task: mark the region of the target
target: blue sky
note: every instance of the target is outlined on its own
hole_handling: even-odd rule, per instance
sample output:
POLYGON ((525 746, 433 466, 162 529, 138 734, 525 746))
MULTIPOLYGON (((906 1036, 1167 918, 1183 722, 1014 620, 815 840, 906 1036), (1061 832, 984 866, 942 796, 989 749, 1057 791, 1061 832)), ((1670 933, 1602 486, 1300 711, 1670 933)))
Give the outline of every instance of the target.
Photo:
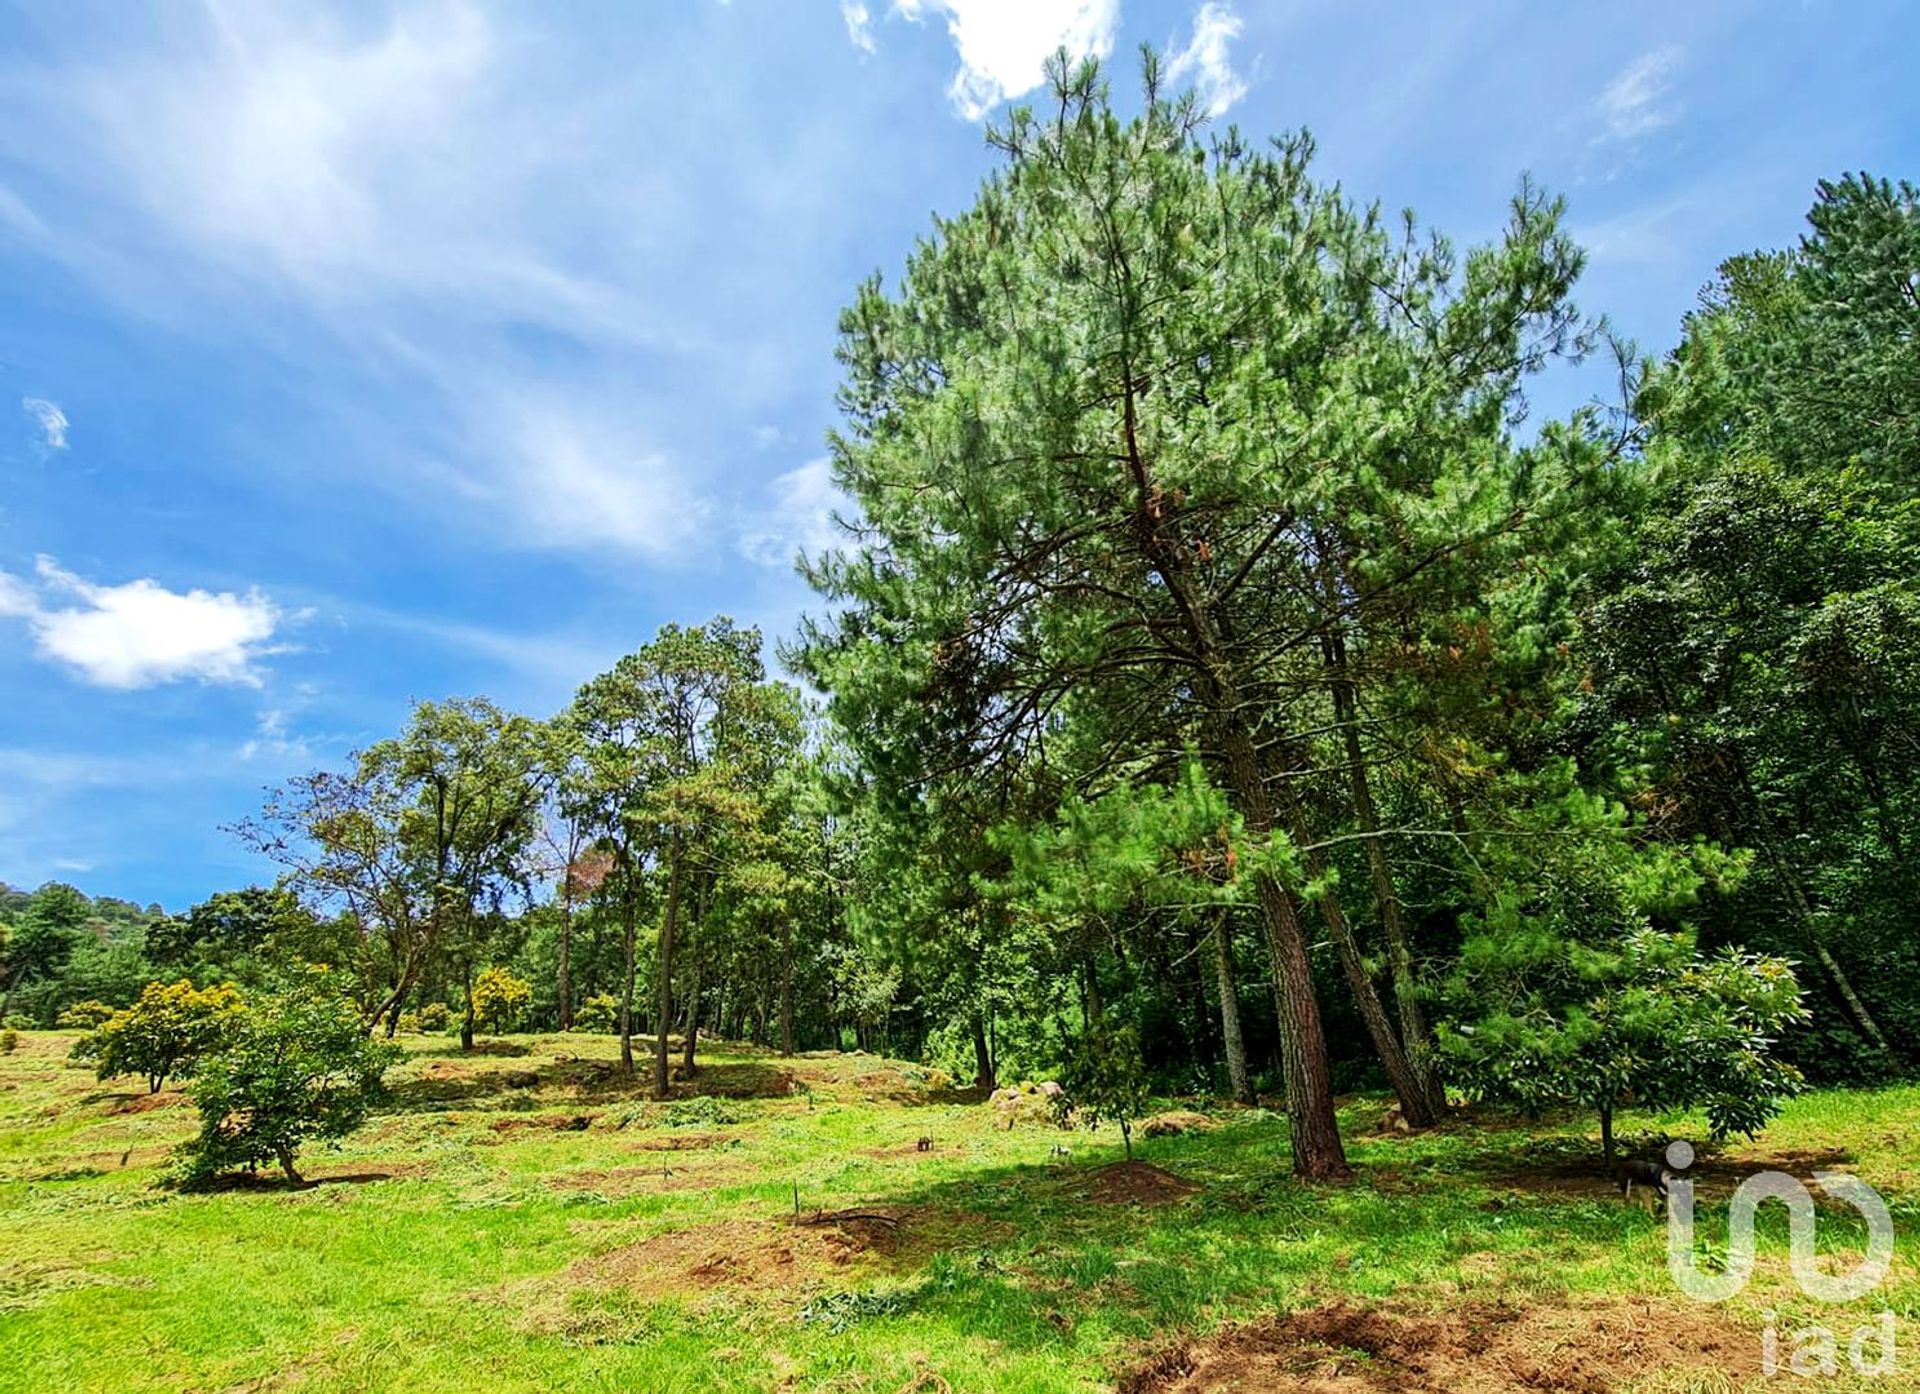
POLYGON ((960 210, 990 163, 981 123, 1032 86, 1054 45, 1114 55, 1124 93, 1142 41, 1158 46, 1228 119, 1259 135, 1307 125, 1320 140, 1320 174, 1469 241, 1492 231, 1523 170, 1565 195, 1592 260, 1580 299, 1650 349, 1662 349, 1721 256, 1795 238, 1816 178, 1854 168, 1920 176, 1919 14, 1908 4, 1174 3, 1121 0, 707 0, 549 5, 89 4, 0 4, 0 879, 29 886, 49 877, 171 908, 264 874, 219 828, 257 807, 261 788, 394 730, 411 700, 482 692, 541 716, 663 622, 727 613, 781 635, 808 601, 788 558, 821 538, 832 495, 820 456, 833 413, 835 316, 862 275, 895 268, 933 210, 960 210))

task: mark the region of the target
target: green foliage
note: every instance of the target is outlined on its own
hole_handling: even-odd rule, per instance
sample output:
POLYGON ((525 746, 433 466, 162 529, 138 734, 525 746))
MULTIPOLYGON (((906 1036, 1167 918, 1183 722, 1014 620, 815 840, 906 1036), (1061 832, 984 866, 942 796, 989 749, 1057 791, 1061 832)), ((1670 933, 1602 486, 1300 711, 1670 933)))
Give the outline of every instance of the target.
POLYGON ((189 1089, 200 1114, 199 1136, 179 1149, 183 1175, 196 1184, 237 1168, 277 1161, 290 1181, 300 1180, 294 1162, 307 1142, 341 1138, 359 1126, 381 1089, 382 1075, 402 1054, 396 1047, 371 1040, 352 1002, 331 975, 310 969, 281 992, 259 999, 236 1016, 219 1050, 204 1060, 189 1089))
POLYGON ((445 1002, 436 1000, 423 1003, 415 1012, 418 1030, 429 1033, 447 1031, 452 1019, 451 1009, 445 1002))
POLYGON ((68 1029, 94 1030, 116 1014, 117 1009, 106 1003, 95 1000, 86 1000, 73 1004, 62 1011, 56 1019, 56 1026, 68 1029))
POLYGON ((132 1074, 146 1078, 150 1092, 157 1093, 168 1078, 190 1078, 206 1055, 220 1048, 238 1020, 243 1007, 239 995, 230 983, 197 990, 188 979, 169 984, 149 983, 131 1007, 113 1013, 73 1047, 74 1059, 94 1059, 100 1080, 132 1074))
POLYGON ((11 1054, 17 1049, 19 1042, 19 1032, 12 1028, 0 1029, 0 1054, 11 1054))
POLYGON ((1127 1157, 1131 1158, 1131 1136, 1134 1122, 1147 1112, 1150 1104, 1144 1064, 1141 1058, 1137 1033, 1130 1027, 1112 1027, 1097 1023, 1074 1046, 1060 1081, 1066 1093, 1056 1098, 1053 1105, 1063 1113, 1068 1110, 1091 1127, 1109 1121, 1120 1128, 1127 1157))
POLYGON ((619 999, 610 993, 600 993, 587 998, 578 1005, 574 1013, 574 1029, 590 1033, 607 1033, 617 1030, 620 1006, 619 999))
POLYGON ((501 966, 493 966, 483 970, 475 981, 472 992, 474 1010, 482 1028, 493 1034, 501 1034, 511 1029, 520 1021, 532 999, 532 986, 501 966))
POLYGON ((1470 944, 1456 990, 1479 1005, 1476 1014, 1443 1024, 1442 1039, 1463 1088, 1482 1097, 1515 1102, 1535 1112, 1576 1105, 1598 1112, 1609 1154, 1613 1113, 1630 1105, 1652 1111, 1702 1108, 1715 1137, 1756 1133, 1801 1086, 1801 1074, 1774 1053, 1780 1034, 1807 1019, 1792 967, 1780 959, 1728 950, 1702 956, 1689 935, 1638 930, 1619 944, 1573 945, 1552 953, 1481 940, 1470 944))
POLYGON ((694 1097, 669 1103, 662 1114, 662 1121, 669 1127, 714 1127, 734 1124, 742 1121, 743 1115, 737 1107, 725 1100, 708 1095, 699 1095, 694 1097))

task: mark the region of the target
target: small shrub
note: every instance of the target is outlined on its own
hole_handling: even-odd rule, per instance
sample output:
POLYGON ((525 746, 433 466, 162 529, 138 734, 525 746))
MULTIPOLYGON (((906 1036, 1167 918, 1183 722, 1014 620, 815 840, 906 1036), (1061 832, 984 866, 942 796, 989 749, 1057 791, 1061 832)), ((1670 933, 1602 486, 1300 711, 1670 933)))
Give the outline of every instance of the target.
POLYGON ((105 1003, 95 1000, 87 1000, 72 1004, 56 1017, 56 1026, 69 1029, 94 1030, 115 1015, 117 1009, 105 1003))
POLYGON ((19 1036, 17 1031, 11 1028, 0 1030, 0 1054, 11 1054, 18 1048, 19 1036))
POLYGON ((532 1001, 532 986, 503 967, 493 966, 482 971, 475 982, 472 994, 474 1012, 483 1029, 494 1035, 502 1034, 516 1025, 532 1001))
POLYGON ((72 1053, 75 1059, 93 1059, 100 1080, 129 1075, 144 1076, 152 1093, 158 1093, 167 1079, 191 1077, 202 1057, 219 1046, 242 1004, 231 983, 197 990, 189 980, 183 979, 171 984, 149 983, 131 1007, 113 1013, 91 1033, 76 1043, 72 1053))
POLYGON ((1120 1127, 1127 1157, 1131 1159, 1131 1138, 1134 1121, 1145 1114, 1150 1103, 1137 1035, 1131 1027, 1113 1029, 1097 1025, 1076 1047, 1063 1076, 1064 1092, 1052 1096, 1052 1106, 1063 1120, 1070 1110, 1091 1127, 1110 1120, 1120 1127))
POLYGON ((423 1004, 414 1014, 417 1030, 423 1032, 434 1032, 445 1031, 451 1023, 451 1011, 444 1001, 431 1001, 423 1004))
POLYGON ((587 998, 579 1004, 574 1014, 574 1030, 587 1033, 611 1033, 617 1028, 620 1002, 613 994, 599 994, 587 998))
POLYGON ((31 1018, 22 1014, 11 1014, 0 1020, 0 1028, 18 1031, 22 1031, 32 1029, 34 1024, 31 1018))
POLYGON ((369 1038, 354 1004, 318 970, 288 990, 240 1012, 220 1049, 206 1059, 190 1088, 202 1120, 199 1136, 179 1149, 178 1158, 190 1183, 241 1167, 276 1161, 290 1181, 300 1181, 294 1161, 306 1141, 339 1139, 359 1126, 381 1089, 384 1072, 401 1057, 400 1048, 369 1038))
POLYGON ((668 1127, 721 1126, 740 1122, 742 1118, 740 1111, 728 1103, 710 1096, 699 1096, 670 1103, 662 1113, 662 1120, 668 1127))

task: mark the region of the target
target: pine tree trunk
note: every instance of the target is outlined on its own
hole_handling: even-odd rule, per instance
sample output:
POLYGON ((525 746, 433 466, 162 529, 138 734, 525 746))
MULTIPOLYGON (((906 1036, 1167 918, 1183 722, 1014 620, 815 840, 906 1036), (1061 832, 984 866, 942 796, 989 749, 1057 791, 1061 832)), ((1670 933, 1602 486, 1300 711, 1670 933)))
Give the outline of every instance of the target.
POLYGON ((473 979, 470 965, 463 968, 462 978, 463 992, 463 1012, 460 1035, 462 1053, 469 1053, 473 1050, 475 1030, 475 1007, 473 993, 473 979))
MULTIPOLYGON (((1431 1127, 1438 1120, 1394 1030, 1339 901, 1336 890, 1329 886, 1319 903, 1363 1024, 1399 1103, 1402 1115, 1411 1127, 1431 1127)), ((1317 878, 1321 873, 1317 858, 1309 858, 1310 874, 1317 878)))
MULTIPOLYGON (((563 1032, 571 1030, 573 1022, 571 1000, 570 965, 572 910, 571 888, 569 884, 563 887, 559 944, 557 987, 559 1029, 563 1032)), ((570 865, 563 875, 570 884, 572 871, 570 865)))
POLYGON ((781 969, 779 1015, 781 1043, 780 1051, 783 1057, 791 1057, 794 1053, 793 1006, 793 958, 791 924, 783 915, 781 935, 781 969))
POLYGON ((1213 934, 1224 1049, 1232 1093, 1236 1102, 1252 1105, 1254 1099, 1240 1015, 1234 962, 1230 918, 1222 914, 1213 934))
MULTIPOLYGON (((1327 1044, 1315 991, 1305 938, 1292 897, 1270 874, 1260 873, 1254 879, 1259 905, 1267 923, 1278 995, 1279 1023, 1295 1173, 1312 1180, 1341 1179, 1350 1175, 1339 1133, 1333 1102, 1327 1044)), ((1255 838, 1270 835, 1275 826, 1265 778, 1254 741, 1237 715, 1230 715, 1221 722, 1229 779, 1248 830, 1255 838)), ((1237 708, 1236 702, 1220 704, 1230 713, 1237 708)))
POLYGON ((1857 1023, 1876 1047, 1890 1059, 1897 1059, 1879 1024, 1853 985, 1849 976, 1827 948, 1814 910, 1797 873, 1779 847, 1770 818, 1736 757, 1739 781, 1754 813, 1756 830, 1762 851, 1784 888, 1803 937, 1857 1023))
POLYGON ((1376 904, 1388 950, 1388 959, 1402 1042, 1415 1080, 1429 1110, 1436 1118, 1444 1114, 1447 1099, 1435 1041, 1422 1005, 1409 934, 1380 827, 1358 730, 1356 695, 1347 671, 1344 643, 1337 634, 1328 638, 1328 655, 1337 670, 1332 692, 1337 720, 1342 728, 1354 810, 1367 858, 1376 904))
POLYGON ((969 1027, 976 1064, 975 1087, 990 1092, 997 1088, 996 1070, 982 1015, 977 1009, 969 1014, 969 1027))
POLYGON ((682 850, 680 833, 676 831, 671 839, 668 893, 659 941, 658 960, 657 1011, 658 1029, 656 1037, 653 1090, 656 1099, 666 1099, 670 1092, 670 1049, 668 1028, 672 1018, 672 973, 673 953, 681 890, 682 850))
POLYGON ((636 975, 637 908, 630 883, 623 894, 623 989, 621 1001, 619 1023, 621 1063, 623 1071, 629 1076, 634 1072, 635 1064, 632 1046, 633 1024, 633 1003, 636 975))
POLYGON ((691 1078, 696 1072, 695 1058, 701 1007, 701 992, 702 960, 697 952, 692 960, 688 993, 687 1014, 682 1066, 684 1077, 691 1078))

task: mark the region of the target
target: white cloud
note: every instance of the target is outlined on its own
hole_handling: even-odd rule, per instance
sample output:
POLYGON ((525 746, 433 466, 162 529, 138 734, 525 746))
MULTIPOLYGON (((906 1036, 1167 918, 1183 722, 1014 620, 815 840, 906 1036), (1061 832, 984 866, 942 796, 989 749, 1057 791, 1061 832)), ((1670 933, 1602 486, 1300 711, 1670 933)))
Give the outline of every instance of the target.
POLYGON ((741 555, 758 564, 778 567, 791 566, 799 553, 817 554, 848 540, 834 518, 856 516, 851 500, 833 482, 830 461, 824 457, 777 476, 770 484, 771 505, 743 527, 736 542, 741 555))
POLYGON ((930 13, 943 13, 961 61, 947 92, 957 111, 968 120, 978 120, 1002 102, 1022 96, 1042 84, 1046 59, 1063 46, 1073 57, 1105 57, 1111 52, 1120 17, 1120 0, 895 0, 894 11, 917 22, 930 13))
POLYGON ((1209 115, 1223 115, 1247 90, 1247 82, 1232 69, 1228 47, 1242 32, 1244 24, 1229 4, 1206 0, 1196 13, 1190 43, 1171 54, 1165 68, 1165 79, 1175 88, 1192 83, 1209 115))
POLYGON ((238 753, 241 761, 252 761, 263 755, 282 761, 298 762, 307 760, 312 753, 306 740, 290 735, 288 712, 278 708, 267 708, 257 715, 255 734, 242 744, 238 753))
POLYGON ((47 449, 56 451, 66 449, 69 420, 61 408, 52 401, 34 397, 23 397, 21 401, 22 410, 35 421, 47 449))
POLYGON ((197 589, 176 593, 146 578, 115 586, 98 586, 62 569, 49 557, 37 559, 38 589, 0 572, 0 614, 25 619, 41 656, 68 666, 84 681, 104 687, 134 689, 182 679, 259 686, 257 659, 275 651, 268 642, 289 617, 256 589, 242 595, 197 589), (60 604, 63 596, 79 603, 60 604))
POLYGON ((876 43, 873 32, 871 13, 867 5, 857 0, 842 0, 841 11, 851 42, 865 53, 871 55, 876 52, 876 43))
POLYGON ((1669 44, 1653 50, 1634 60, 1613 79, 1601 95, 1597 108, 1605 126, 1602 139, 1629 140, 1649 134, 1670 124, 1677 118, 1677 110, 1664 101, 1670 89, 1673 76, 1683 57, 1683 49, 1669 44))
POLYGON ((518 541, 583 550, 614 547, 660 561, 686 555, 710 521, 712 505, 667 453, 649 444, 644 427, 586 399, 583 393, 509 389, 474 448, 494 451, 490 470, 467 487, 513 518, 518 541))

